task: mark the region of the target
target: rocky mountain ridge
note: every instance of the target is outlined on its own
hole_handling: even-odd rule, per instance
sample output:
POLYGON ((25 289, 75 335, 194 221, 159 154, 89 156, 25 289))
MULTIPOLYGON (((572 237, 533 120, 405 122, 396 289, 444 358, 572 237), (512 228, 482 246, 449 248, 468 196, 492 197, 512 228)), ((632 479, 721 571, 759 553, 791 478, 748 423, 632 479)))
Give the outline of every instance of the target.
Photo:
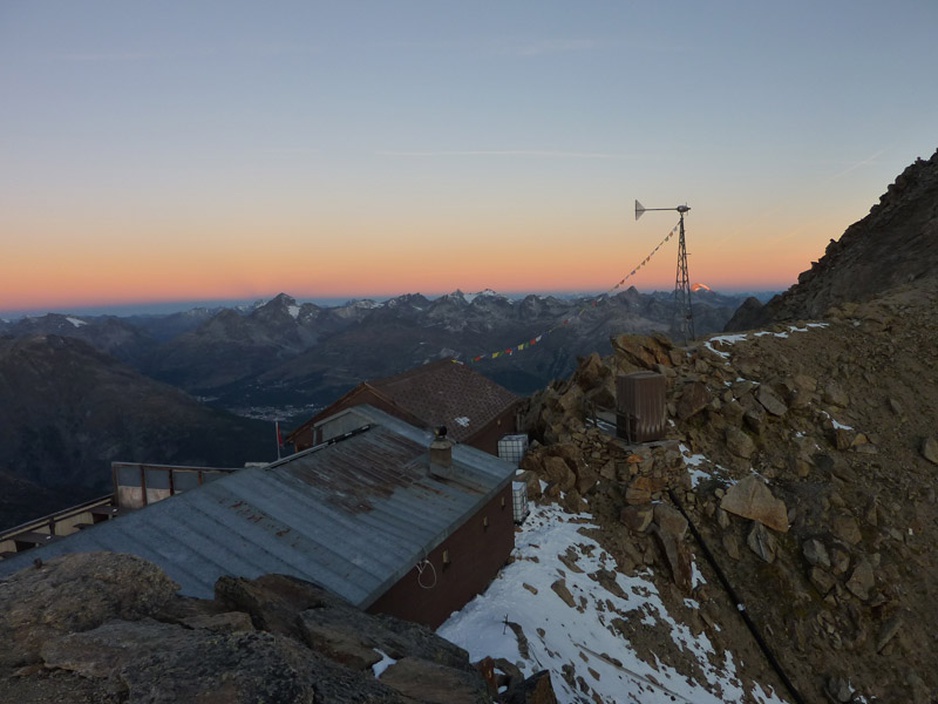
POLYGON ((938 271, 938 181, 938 150, 928 159, 918 159, 900 174, 866 216, 849 227, 838 240, 831 239, 823 256, 800 275, 796 284, 764 305, 754 299, 748 300, 726 325, 726 332, 765 327, 774 322, 822 318, 830 307, 849 302, 863 302, 899 285, 934 277, 938 271))
MULTIPOLYGON (((0 324, 0 332, 17 337, 29 334, 54 334, 78 338, 128 364, 144 374, 212 400, 216 405, 241 412, 253 406, 287 407, 329 403, 359 381, 397 373, 442 356, 455 356, 464 359, 513 346, 570 320, 570 324, 543 340, 541 348, 522 358, 507 360, 482 371, 517 393, 528 393, 573 370, 576 356, 604 344, 610 330, 641 332, 668 331, 674 317, 673 295, 664 293, 642 294, 633 288, 613 296, 569 298, 530 295, 516 301, 491 291, 468 295, 458 291, 433 299, 409 293, 383 302, 360 300, 333 307, 301 303, 284 293, 248 308, 201 309, 167 316, 69 316, 54 314, 0 324)), ((721 329, 743 298, 702 291, 694 294, 697 327, 703 332, 721 329)))

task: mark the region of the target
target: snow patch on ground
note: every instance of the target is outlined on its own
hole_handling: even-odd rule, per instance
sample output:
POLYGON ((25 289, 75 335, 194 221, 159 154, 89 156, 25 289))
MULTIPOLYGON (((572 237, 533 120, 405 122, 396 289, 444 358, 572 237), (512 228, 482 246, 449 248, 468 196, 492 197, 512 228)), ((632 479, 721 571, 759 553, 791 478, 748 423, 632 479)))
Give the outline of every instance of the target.
POLYGON ((298 319, 300 312, 300 306, 296 305, 288 305, 288 312, 294 319, 298 319))
POLYGON ((680 443, 679 448, 690 476, 692 488, 696 488, 703 480, 716 479, 727 485, 736 483, 728 476, 726 469, 712 463, 702 454, 691 454, 690 450, 684 445, 680 443))
MULTIPOLYGON (((449 618, 438 630, 438 634, 467 650, 473 662, 488 656, 507 659, 517 665, 526 677, 548 668, 559 703, 668 701, 704 703, 739 702, 779 703, 784 701, 758 688, 747 693, 738 679, 732 655, 719 656, 704 633, 695 637, 687 626, 672 619, 648 573, 630 577, 617 572, 615 561, 597 542, 580 530, 594 528, 589 514, 569 515, 556 505, 535 505, 516 538, 515 560, 502 570, 487 590, 449 618), (654 662, 642 661, 628 639, 629 629, 654 628, 694 661, 705 682, 696 682, 653 657, 654 662)), ((703 582, 695 567, 695 583, 703 582)))
POLYGON ((78 328, 82 326, 87 324, 87 322, 78 318, 74 317, 68 317, 65 319, 75 327, 78 328))
POLYGON ((831 422, 834 429, 852 430, 855 429, 851 426, 841 423, 835 419, 828 413, 825 411, 821 411, 822 414, 828 418, 831 422))
POLYGON ((721 335, 717 335, 704 342, 704 346, 716 355, 727 359, 731 356, 728 352, 717 349, 713 345, 731 345, 737 342, 743 341, 751 337, 773 336, 784 339, 789 337, 791 332, 806 332, 813 328, 823 328, 828 327, 828 323, 808 323, 803 327, 793 326, 789 326, 787 331, 774 332, 768 331, 761 331, 749 334, 745 333, 721 335))
POLYGON ((729 353, 719 350, 714 347, 714 344, 723 345, 728 345, 747 339, 747 335, 743 334, 735 334, 733 335, 720 335, 712 337, 704 343, 705 347, 717 355, 725 358, 729 358, 729 353))
POLYGON ((381 650, 376 648, 372 648, 376 653, 380 655, 382 659, 378 662, 372 665, 373 674, 375 678, 379 678, 389 667, 397 662, 397 661, 381 650))

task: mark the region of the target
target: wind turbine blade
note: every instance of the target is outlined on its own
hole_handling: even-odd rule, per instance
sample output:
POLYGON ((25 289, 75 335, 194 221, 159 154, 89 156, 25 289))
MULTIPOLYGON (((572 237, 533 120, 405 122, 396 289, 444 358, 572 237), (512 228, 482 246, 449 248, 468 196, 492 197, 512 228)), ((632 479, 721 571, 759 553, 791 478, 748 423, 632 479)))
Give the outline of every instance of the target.
POLYGON ((644 206, 636 199, 635 202, 635 220, 637 221, 646 210, 644 206))

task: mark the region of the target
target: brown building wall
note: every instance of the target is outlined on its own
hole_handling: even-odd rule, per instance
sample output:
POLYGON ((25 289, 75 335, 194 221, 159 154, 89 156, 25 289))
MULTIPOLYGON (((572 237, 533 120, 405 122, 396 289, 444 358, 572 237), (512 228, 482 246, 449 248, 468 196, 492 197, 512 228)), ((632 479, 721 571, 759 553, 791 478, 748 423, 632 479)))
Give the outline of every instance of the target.
POLYGON ((428 566, 421 572, 414 568, 382 596, 367 611, 371 613, 383 613, 437 628, 455 611, 460 609, 476 595, 484 591, 508 558, 514 546, 514 526, 512 510, 511 482, 494 498, 428 555, 432 568, 428 566), (448 564, 444 558, 444 552, 448 558, 448 564))
POLYGON ((508 408, 470 437, 466 439, 465 443, 490 454, 498 457, 498 442, 503 436, 517 433, 517 404, 513 404, 508 408))

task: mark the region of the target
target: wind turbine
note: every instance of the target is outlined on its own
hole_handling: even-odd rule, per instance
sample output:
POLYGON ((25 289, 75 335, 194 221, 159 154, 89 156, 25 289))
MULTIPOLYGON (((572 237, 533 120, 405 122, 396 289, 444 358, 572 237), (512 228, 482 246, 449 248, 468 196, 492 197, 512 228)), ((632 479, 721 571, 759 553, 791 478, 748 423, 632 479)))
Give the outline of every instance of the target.
POLYGON ((676 279, 674 294, 679 318, 677 327, 680 331, 685 344, 695 338, 691 300, 691 291, 688 270, 684 220, 684 214, 691 209, 686 204, 671 208, 645 208, 636 198, 635 203, 635 217, 636 221, 647 211, 677 211, 680 215, 679 244, 676 279))

